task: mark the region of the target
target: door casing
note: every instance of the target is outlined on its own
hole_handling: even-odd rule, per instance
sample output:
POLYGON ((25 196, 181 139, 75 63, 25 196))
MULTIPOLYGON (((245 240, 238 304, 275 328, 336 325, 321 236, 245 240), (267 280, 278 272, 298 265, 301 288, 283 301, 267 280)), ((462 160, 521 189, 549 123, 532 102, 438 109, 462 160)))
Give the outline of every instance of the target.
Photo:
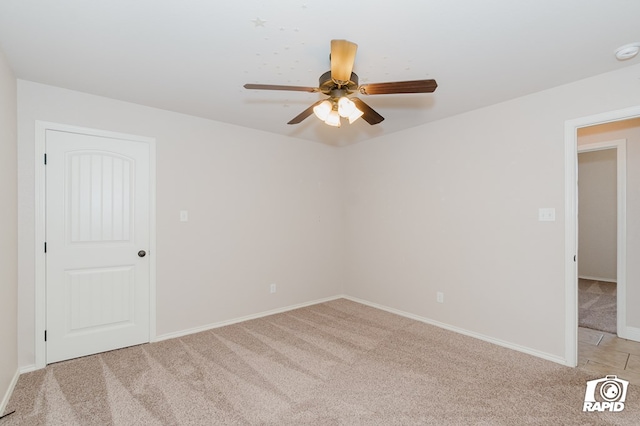
POLYGON ((35 130, 35 246, 35 332, 34 341, 35 369, 46 367, 46 345, 44 339, 46 327, 46 256, 44 252, 44 245, 46 234, 46 175, 44 162, 47 130, 54 130, 73 133, 78 133, 102 137, 123 139, 149 144, 149 227, 150 231, 149 254, 149 331, 150 341, 155 341, 156 337, 156 196, 156 144, 154 138, 145 137, 42 121, 35 121, 35 130))

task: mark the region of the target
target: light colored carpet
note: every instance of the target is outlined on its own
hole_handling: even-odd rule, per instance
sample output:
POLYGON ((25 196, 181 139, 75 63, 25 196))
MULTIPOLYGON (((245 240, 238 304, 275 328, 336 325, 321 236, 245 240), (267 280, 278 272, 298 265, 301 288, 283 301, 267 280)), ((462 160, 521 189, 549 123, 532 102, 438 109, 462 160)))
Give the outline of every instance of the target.
POLYGON ((587 373, 343 299, 333 301, 167 341, 137 346, 50 365, 45 369, 22 375, 7 408, 17 412, 2 421, 0 425, 226 425, 561 425, 637 424, 640 417, 640 387, 630 385, 625 411, 617 413, 582 413, 586 380, 598 378, 587 373))
POLYGON ((579 326, 595 330, 616 334, 617 332, 617 289, 616 283, 579 279, 578 286, 579 326))

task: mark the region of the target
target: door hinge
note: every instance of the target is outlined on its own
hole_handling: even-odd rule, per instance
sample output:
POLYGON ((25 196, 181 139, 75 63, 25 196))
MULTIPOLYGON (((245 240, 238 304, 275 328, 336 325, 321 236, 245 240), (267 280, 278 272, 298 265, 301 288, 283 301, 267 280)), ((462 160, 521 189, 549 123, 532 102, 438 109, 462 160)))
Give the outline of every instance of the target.
POLYGON ((47 162, 47 155, 45 152, 44 157, 44 163, 46 166, 47 162))
POLYGON ((574 260, 573 258, 574 262, 576 262, 577 258, 575 254, 574 256, 574 260))
POLYGON ((44 340, 46 343, 47 339, 47 330, 45 330, 44 333, 44 340))
POLYGON ((47 244, 48 243, 44 242, 44 253, 47 253, 47 244))

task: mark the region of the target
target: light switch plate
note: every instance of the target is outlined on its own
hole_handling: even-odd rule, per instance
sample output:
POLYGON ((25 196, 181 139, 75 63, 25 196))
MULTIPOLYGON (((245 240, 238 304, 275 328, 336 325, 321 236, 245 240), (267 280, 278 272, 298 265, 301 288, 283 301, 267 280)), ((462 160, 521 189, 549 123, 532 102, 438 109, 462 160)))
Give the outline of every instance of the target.
POLYGON ((554 221, 556 220, 555 215, 555 208, 539 208, 539 221, 554 221))
POLYGON ((188 211, 184 210, 180 211, 180 222, 188 222, 188 211))

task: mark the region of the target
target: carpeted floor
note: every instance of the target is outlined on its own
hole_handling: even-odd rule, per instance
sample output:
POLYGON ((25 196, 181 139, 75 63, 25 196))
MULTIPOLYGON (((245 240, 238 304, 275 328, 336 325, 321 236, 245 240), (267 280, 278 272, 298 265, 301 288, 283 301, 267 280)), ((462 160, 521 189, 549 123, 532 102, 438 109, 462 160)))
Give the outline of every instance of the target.
POLYGON ((579 326, 595 330, 603 331, 614 334, 617 334, 617 287, 616 283, 582 279, 578 280, 578 288, 579 326))
POLYGON ((567 367, 343 299, 329 302, 171 340, 128 348, 50 365, 45 369, 22 375, 7 408, 16 412, 0 422, 0 426, 45 424, 58 425, 365 425, 574 425, 637 424, 640 417, 640 387, 630 385, 624 412, 582 413, 586 381, 597 378, 577 369, 567 367))

